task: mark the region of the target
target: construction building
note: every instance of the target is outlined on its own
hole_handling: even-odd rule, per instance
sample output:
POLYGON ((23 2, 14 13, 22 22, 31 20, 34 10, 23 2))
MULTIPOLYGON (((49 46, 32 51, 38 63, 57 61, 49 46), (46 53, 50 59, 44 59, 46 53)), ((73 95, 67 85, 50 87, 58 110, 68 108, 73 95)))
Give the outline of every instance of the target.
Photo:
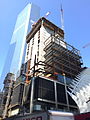
POLYGON ((12 97, 13 95, 9 108, 8 107, 9 117, 12 116, 19 114, 25 114, 34 112, 38 112, 50 110, 57 110, 64 111, 75 112, 73 113, 79 112, 79 111, 78 107, 74 101, 66 91, 65 86, 64 84, 54 80, 43 77, 35 77, 29 80, 34 81, 29 83, 31 84, 27 84, 21 83, 19 84, 14 87, 14 91, 12 97), (33 85, 33 89, 32 87, 33 85))
POLYGON ((27 36, 27 41, 26 39, 27 45, 26 54, 25 59, 26 63, 22 65, 21 70, 20 76, 18 77, 12 94, 12 98, 10 104, 8 108, 8 116, 13 116, 13 115, 30 113, 39 111, 43 111, 51 109, 52 110, 71 111, 75 112, 79 112, 78 106, 77 105, 68 93, 67 90, 69 85, 72 80, 82 69, 81 67, 82 63, 82 58, 81 58, 79 50, 78 50, 64 41, 64 31, 45 18, 43 17, 36 21, 38 22, 33 24, 33 28, 27 36))
POLYGON ((10 103, 12 94, 15 81, 15 77, 14 74, 10 73, 8 73, 5 78, 4 83, 3 94, 1 106, 2 106, 3 111, 2 115, 4 119, 7 115, 8 111, 8 107, 10 103))
POLYGON ((41 18, 41 20, 40 18, 36 24, 35 23, 30 33, 28 34, 27 39, 27 43, 26 56, 25 61, 29 61, 29 65, 28 65, 30 70, 29 71, 30 75, 32 75, 34 63, 35 55, 36 57, 36 64, 35 68, 37 72, 36 76, 37 75, 41 75, 46 76, 49 74, 51 74, 52 78, 55 75, 57 75, 58 81, 61 81, 63 77, 63 72, 67 78, 66 77, 68 84, 69 84, 71 80, 72 79, 81 71, 82 59, 80 55, 80 51, 75 48, 64 41, 64 31, 55 25, 51 22, 44 18, 41 18))
POLYGON ((2 118, 3 109, 2 105, 3 93, 4 92, 0 91, 0 118, 2 118))

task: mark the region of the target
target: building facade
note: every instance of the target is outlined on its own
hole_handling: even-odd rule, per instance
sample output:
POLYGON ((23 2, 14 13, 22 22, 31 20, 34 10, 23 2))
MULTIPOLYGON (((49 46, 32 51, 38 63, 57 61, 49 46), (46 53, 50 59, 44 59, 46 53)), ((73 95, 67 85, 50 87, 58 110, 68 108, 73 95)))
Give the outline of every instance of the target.
POLYGON ((17 75, 18 77, 19 73, 22 63, 24 63, 24 59, 26 47, 26 38, 27 34, 30 30, 31 29, 32 21, 37 21, 38 17, 39 19, 40 13, 40 8, 37 6, 31 3, 32 4, 28 4, 21 12, 18 16, 16 22, 16 23, 12 37, 10 44, 9 49, 7 56, 5 66, 4 64, 4 68, 2 74, 3 79, 7 73, 10 72, 15 74, 16 77, 17 75))
POLYGON ((8 107, 9 117, 12 116, 21 114, 25 114, 29 113, 38 112, 44 111, 51 110, 66 111, 75 113, 79 112, 78 106, 76 104, 69 94, 67 94, 64 84, 54 80, 46 78, 47 77, 35 77, 31 79, 29 80, 31 80, 30 84, 26 84, 22 83, 22 82, 18 84, 14 87, 14 91, 12 95, 13 96, 11 100, 10 106, 8 107), (32 88, 33 85, 33 90, 32 88))
POLYGON ((3 96, 3 92, 0 91, 0 118, 2 118, 3 109, 2 104, 3 96))
POLYGON ((3 93, 2 102, 3 114, 2 115, 4 119, 7 115, 8 107, 10 103, 12 94, 15 81, 15 77, 14 74, 10 73, 8 73, 5 78, 4 83, 3 93))
POLYGON ((67 80, 65 81, 69 84, 71 80, 72 79, 80 72, 82 68, 81 69, 82 62, 82 58, 81 58, 79 50, 78 50, 64 41, 64 31, 55 25, 51 22, 44 18, 42 18, 38 20, 38 21, 32 29, 30 33, 27 36, 27 45, 25 61, 29 61, 29 68, 27 67, 28 68, 31 75, 32 76, 34 63, 34 59, 36 62, 35 69, 38 73, 35 74, 41 75, 48 76, 48 74, 52 76, 55 80, 57 76, 57 78, 59 81, 64 82, 63 75, 64 73, 65 75, 67 80), (35 57, 36 55, 36 59, 35 57))

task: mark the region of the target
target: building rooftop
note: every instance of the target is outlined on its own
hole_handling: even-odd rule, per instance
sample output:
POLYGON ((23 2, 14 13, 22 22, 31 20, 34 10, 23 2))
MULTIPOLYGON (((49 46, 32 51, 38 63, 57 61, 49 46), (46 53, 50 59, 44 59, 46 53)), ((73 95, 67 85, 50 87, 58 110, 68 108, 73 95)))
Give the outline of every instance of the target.
POLYGON ((27 38, 26 42, 28 43, 30 40, 38 30, 41 26, 42 24, 52 30, 58 32, 56 33, 60 34, 60 37, 61 35, 64 39, 64 31, 60 28, 45 18, 43 17, 41 18, 34 24, 32 29, 28 35, 27 34, 27 38))

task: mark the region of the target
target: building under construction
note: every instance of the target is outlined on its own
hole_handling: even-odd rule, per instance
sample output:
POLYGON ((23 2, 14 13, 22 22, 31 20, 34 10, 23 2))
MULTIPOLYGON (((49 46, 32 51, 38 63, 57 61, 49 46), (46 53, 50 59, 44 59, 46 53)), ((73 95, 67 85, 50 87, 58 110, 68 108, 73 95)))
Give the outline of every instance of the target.
POLYGON ((38 111, 44 111, 49 109, 67 111, 74 111, 79 112, 78 107, 74 101, 69 95, 67 92, 67 88, 70 83, 75 76, 82 70, 81 65, 82 65, 82 61, 79 50, 78 50, 64 41, 64 31, 45 18, 43 17, 38 20, 33 26, 31 31, 27 36, 27 41, 26 39, 27 44, 26 55, 25 59, 26 63, 25 65, 22 65, 21 71, 21 75, 18 79, 17 77, 16 85, 14 89, 10 105, 8 110, 9 116, 12 116, 17 114, 21 114, 30 113, 38 111))
POLYGON ((62 78, 63 73, 64 73, 68 80, 69 83, 73 77, 74 78, 81 70, 82 61, 79 50, 78 50, 64 41, 64 31, 46 19, 44 18, 42 18, 38 20, 38 21, 33 27, 30 33, 28 34, 27 39, 27 46, 26 57, 26 61, 30 60, 29 65, 30 66, 29 70, 30 74, 32 73, 34 64, 35 54, 36 56, 36 64, 35 68, 38 73, 35 75, 42 75, 47 76, 49 73, 53 79, 53 76, 56 79, 54 75, 57 75, 58 77, 58 80, 60 80, 59 78, 62 78), (42 72, 42 74, 39 73, 42 72))
POLYGON ((3 113, 2 114, 2 115, 4 119, 7 115, 8 111, 8 107, 10 104, 12 94, 15 81, 14 82, 15 79, 14 74, 10 73, 8 73, 5 78, 4 83, 3 93, 1 106, 2 108, 3 113))
POLYGON ((2 102, 3 96, 3 92, 0 91, 0 119, 2 117, 3 109, 2 102))

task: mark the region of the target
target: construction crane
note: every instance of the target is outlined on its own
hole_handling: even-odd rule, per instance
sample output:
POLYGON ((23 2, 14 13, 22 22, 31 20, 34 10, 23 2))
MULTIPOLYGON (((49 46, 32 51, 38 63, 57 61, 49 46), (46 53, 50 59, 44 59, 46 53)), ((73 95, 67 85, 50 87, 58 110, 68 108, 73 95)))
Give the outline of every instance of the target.
POLYGON ((87 44, 82 47, 82 48, 86 48, 90 46, 90 43, 87 43, 87 44))
POLYGON ((52 13, 50 11, 46 13, 44 17, 46 18, 52 13))
POLYGON ((61 6, 61 26, 64 31, 64 19, 63 12, 62 3, 61 6))

